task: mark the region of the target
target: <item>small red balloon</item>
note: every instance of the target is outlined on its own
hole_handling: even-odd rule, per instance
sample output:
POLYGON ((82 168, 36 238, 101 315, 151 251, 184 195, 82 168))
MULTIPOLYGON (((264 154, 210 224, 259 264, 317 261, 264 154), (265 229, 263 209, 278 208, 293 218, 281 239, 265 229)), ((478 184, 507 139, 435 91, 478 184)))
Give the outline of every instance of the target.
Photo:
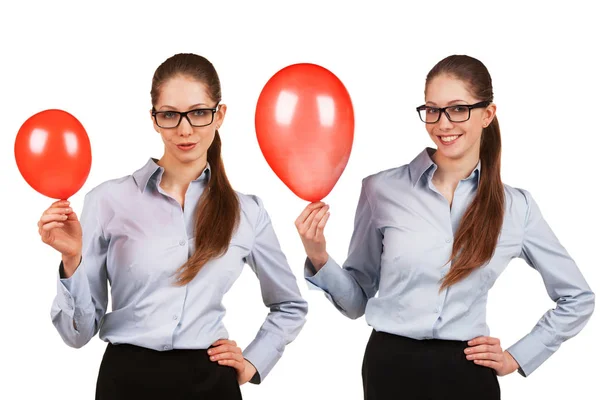
POLYGON ((303 63, 288 66, 279 71, 266 83, 258 99, 255 116, 255 126, 259 146, 268 164, 283 183, 297 196, 310 202, 319 201, 328 195, 338 181, 348 162, 354 137, 354 113, 350 95, 341 81, 329 70, 314 64, 303 63))
POLYGON ((19 171, 27 183, 38 192, 53 199, 67 199, 77 192, 84 184, 89 174, 91 167, 91 147, 89 138, 82 124, 72 115, 65 111, 52 109, 43 111, 32 116, 21 126, 15 140, 15 158, 19 171))

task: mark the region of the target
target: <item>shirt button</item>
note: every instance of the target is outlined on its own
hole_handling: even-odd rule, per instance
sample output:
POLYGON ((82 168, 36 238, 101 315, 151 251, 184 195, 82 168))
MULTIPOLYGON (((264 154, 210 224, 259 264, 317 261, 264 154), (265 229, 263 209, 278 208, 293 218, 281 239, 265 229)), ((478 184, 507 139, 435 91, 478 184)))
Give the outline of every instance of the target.
POLYGON ((449 239, 448 237, 445 241, 446 243, 450 243, 451 241, 450 237, 449 239))
POLYGON ((164 346, 163 349, 165 350, 169 350, 169 346, 164 346))
POLYGON ((177 320, 178 318, 178 316, 177 315, 173 315, 173 320, 177 320))
POLYGON ((184 240, 182 240, 179 242, 180 246, 184 246, 186 243, 186 241, 184 240))

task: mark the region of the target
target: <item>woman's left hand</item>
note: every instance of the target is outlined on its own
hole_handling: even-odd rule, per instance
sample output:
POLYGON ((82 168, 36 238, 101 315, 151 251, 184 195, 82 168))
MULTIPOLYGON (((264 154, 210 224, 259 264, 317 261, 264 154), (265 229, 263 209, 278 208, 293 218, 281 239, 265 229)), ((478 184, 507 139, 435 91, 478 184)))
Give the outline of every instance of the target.
POLYGON ((233 367, 237 373, 238 383, 241 385, 250 381, 256 372, 255 367, 243 357, 241 348, 238 347, 235 341, 225 339, 221 339, 212 344, 213 347, 208 350, 208 352, 211 361, 217 362, 221 365, 233 367))
POLYGON ((479 365, 494 369, 498 376, 502 376, 507 375, 515 371, 520 367, 511 354, 506 351, 503 351, 499 339, 486 336, 480 336, 469 341, 468 346, 465 350, 466 357, 479 365))

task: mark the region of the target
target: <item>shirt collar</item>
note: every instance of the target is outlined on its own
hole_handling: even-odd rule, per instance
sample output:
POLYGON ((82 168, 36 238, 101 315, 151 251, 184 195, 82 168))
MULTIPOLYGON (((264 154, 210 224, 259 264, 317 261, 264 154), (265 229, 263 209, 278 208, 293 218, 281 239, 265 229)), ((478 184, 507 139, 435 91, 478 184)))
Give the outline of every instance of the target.
MULTIPOLYGON (((158 160, 153 158, 149 158, 147 162, 144 166, 133 173, 133 177, 139 190, 143 193, 150 181, 157 181, 161 177, 164 172, 164 168, 157 164, 158 160)), ((197 179, 193 180, 206 183, 209 181, 211 174, 211 169, 209 163, 207 163, 206 167, 197 179)))
MULTIPOLYGON (((415 187, 416 185, 425 173, 432 169, 431 174, 437 169, 437 165, 434 162, 431 157, 435 153, 435 149, 427 147, 416 157, 410 162, 409 167, 410 178, 412 186, 415 187)), ((481 161, 479 160, 476 166, 469 176, 463 180, 469 180, 475 178, 477 179, 477 184, 479 184, 481 169, 481 161)))

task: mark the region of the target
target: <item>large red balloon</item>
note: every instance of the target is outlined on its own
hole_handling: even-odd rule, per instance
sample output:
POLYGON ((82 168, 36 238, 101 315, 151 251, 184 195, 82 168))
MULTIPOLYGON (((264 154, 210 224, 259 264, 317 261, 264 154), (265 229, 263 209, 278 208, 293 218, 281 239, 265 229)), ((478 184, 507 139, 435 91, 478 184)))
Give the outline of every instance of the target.
POLYGON ((89 138, 83 126, 73 115, 61 110, 52 109, 43 111, 30 117, 20 128, 15 141, 15 157, 18 168, 22 176, 31 187, 45 196, 56 199, 67 199, 77 192, 84 184, 89 174, 91 167, 91 147, 89 138))
POLYGON ((290 190, 299 197, 311 202, 320 200, 327 196, 333 188, 346 167, 352 147, 354 132, 354 115, 352 103, 348 92, 343 84, 332 72, 318 65, 303 63, 288 66, 276 73, 266 84, 260 94, 257 104, 255 116, 255 126, 259 146, 269 166, 290 190))

